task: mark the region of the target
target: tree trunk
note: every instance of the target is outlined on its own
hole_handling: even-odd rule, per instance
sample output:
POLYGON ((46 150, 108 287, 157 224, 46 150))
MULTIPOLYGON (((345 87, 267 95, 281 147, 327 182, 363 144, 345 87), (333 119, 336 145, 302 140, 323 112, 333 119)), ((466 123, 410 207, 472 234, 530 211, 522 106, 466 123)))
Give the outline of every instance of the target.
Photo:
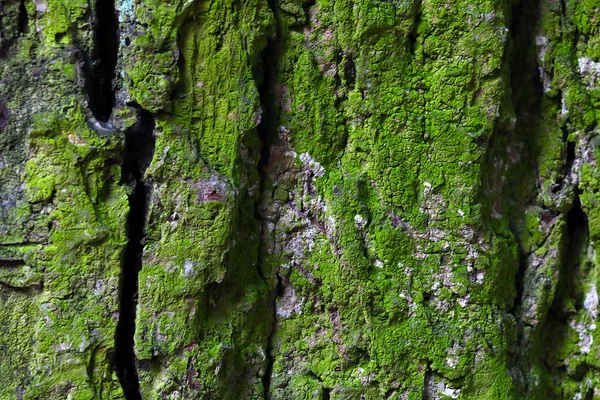
POLYGON ((225 2, 196 0, 0 0, 0 399, 600 399, 600 330, 597 326, 600 230, 600 126, 600 0, 334 0, 250 0, 225 2))

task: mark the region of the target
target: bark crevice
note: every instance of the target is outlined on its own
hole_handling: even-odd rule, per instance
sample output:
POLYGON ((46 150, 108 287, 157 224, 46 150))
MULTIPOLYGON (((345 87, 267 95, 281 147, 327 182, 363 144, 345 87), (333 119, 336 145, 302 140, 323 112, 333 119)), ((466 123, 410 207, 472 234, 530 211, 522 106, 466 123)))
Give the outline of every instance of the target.
MULTIPOLYGON (((533 162, 537 159, 537 154, 531 154, 537 146, 535 142, 536 138, 531 132, 535 132, 539 124, 538 120, 544 91, 538 75, 539 66, 534 52, 535 44, 535 32, 536 22, 539 18, 540 8, 539 0, 522 0, 515 3, 511 12, 510 29, 511 35, 509 43, 508 62, 510 73, 510 84, 511 102, 516 120, 514 128, 514 141, 526 147, 526 153, 518 156, 527 158, 533 162)), ((522 328, 521 307, 525 296, 526 276, 529 265, 528 256, 528 249, 524 248, 520 238, 521 220, 528 205, 535 201, 535 196, 529 198, 527 194, 511 193, 511 196, 520 201, 520 210, 510 217, 510 228, 517 246, 518 256, 518 266, 515 276, 516 297, 509 311, 520 324, 518 342, 522 343, 522 328)), ((537 165, 530 164, 531 169, 536 171, 537 165)), ((531 175, 523 181, 532 181, 531 175)), ((536 190, 540 190, 538 182, 536 190)), ((514 186, 518 187, 518 181, 514 186)))
POLYGON ((261 54, 261 59, 255 74, 262 111, 261 120, 257 127, 257 132, 260 143, 260 155, 257 167, 260 181, 259 185, 260 195, 255 205, 255 218, 260 224, 259 248, 257 265, 258 273, 271 291, 267 296, 267 308, 270 312, 270 328, 266 334, 266 344, 264 374, 261 378, 263 389, 263 399, 270 399, 271 377, 274 363, 273 346, 273 341, 277 326, 276 303, 282 289, 281 279, 275 270, 277 282, 272 289, 272 277, 265 267, 265 261, 268 245, 267 241, 269 236, 268 223, 265 213, 266 203, 269 199, 271 182, 272 180, 269 173, 270 149, 277 137, 277 126, 279 108, 277 102, 276 91, 279 59, 283 42, 280 25, 277 0, 268 0, 269 7, 274 16, 275 22, 275 34, 267 40, 267 43, 261 54))
POLYGON ((96 0, 94 14, 94 47, 90 58, 86 55, 84 65, 84 90, 86 94, 90 110, 95 119, 100 122, 107 122, 111 115, 115 102, 115 93, 113 89, 113 83, 118 57, 119 42, 118 21, 114 0, 96 0))
POLYGON ((129 213, 127 221, 127 236, 128 240, 122 260, 122 273, 121 277, 119 318, 115 335, 115 352, 114 363, 126 400, 140 400, 141 398, 134 346, 135 324, 138 290, 138 274, 142 267, 142 260, 146 225, 151 187, 144 179, 145 171, 151 161, 154 151, 155 141, 153 133, 155 125, 154 118, 149 111, 136 107, 138 119, 134 125, 125 131, 125 155, 122 167, 121 183, 130 186, 132 190, 128 197, 129 207, 129 213))
POLYGON ((553 358, 557 349, 562 349, 569 340, 568 333, 570 327, 576 326, 578 313, 585 308, 585 293, 583 285, 589 272, 586 263, 588 261, 586 256, 589 245, 589 219, 582 207, 577 188, 576 187, 572 206, 566 215, 566 224, 563 238, 562 253, 554 297, 541 327, 540 353, 543 363, 553 376, 558 376, 566 372, 577 381, 581 381, 586 371, 591 367, 586 363, 580 363, 576 369, 568 371, 560 367, 553 358))
POLYGON ((281 278, 277 275, 277 283, 274 293, 272 303, 272 323, 267 342, 267 347, 265 353, 266 362, 264 374, 262 378, 262 383, 264 391, 264 399, 267 400, 271 398, 270 392, 274 361, 275 361, 275 357, 273 353, 273 344, 277 326, 277 315, 276 306, 277 298, 281 296, 283 289, 281 278))
POLYGON ((26 34, 29 33, 29 18, 27 10, 25 4, 25 0, 21 0, 19 3, 19 9, 18 28, 18 32, 22 34, 26 34))
POLYGON ((414 7, 415 9, 412 26, 410 31, 408 35, 408 41, 407 39, 408 49, 409 53, 414 56, 415 54, 419 32, 418 33, 419 26, 421 22, 422 10, 422 0, 416 0, 414 7))

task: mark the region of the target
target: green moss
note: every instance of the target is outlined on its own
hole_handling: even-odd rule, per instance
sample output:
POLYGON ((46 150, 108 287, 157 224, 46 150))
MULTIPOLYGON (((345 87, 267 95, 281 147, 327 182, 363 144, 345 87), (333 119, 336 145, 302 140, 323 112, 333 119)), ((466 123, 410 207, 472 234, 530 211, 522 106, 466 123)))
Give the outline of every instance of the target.
MULTIPOLYGON (((312 372, 328 387, 335 387, 330 396, 380 398, 390 387, 401 392, 422 388, 424 365, 429 362, 451 380, 473 371, 473 358, 457 356, 458 366, 449 367, 445 359, 454 339, 467 329, 470 320, 486 321, 487 310, 478 306, 494 298, 500 308, 509 307, 513 298, 499 282, 510 282, 516 270, 515 248, 508 240, 491 254, 473 244, 471 224, 476 224, 480 215, 476 195, 479 173, 476 163, 482 153, 470 131, 489 135, 493 126, 483 106, 498 101, 502 93, 502 82, 496 79, 473 83, 471 56, 460 54, 452 61, 439 59, 440 68, 434 68, 436 53, 449 55, 444 37, 452 34, 435 29, 437 6, 427 3, 418 27, 417 54, 427 53, 432 59, 417 79, 418 58, 411 58, 408 37, 416 10, 413 6, 400 10, 395 4, 347 8, 318 1, 311 13, 310 23, 303 36, 290 32, 280 64, 280 84, 289 93, 290 103, 281 102, 280 124, 289 129, 292 147, 301 161, 296 168, 313 171, 309 192, 292 189, 292 201, 308 210, 325 227, 325 231, 313 220, 299 226, 309 250, 299 260, 295 252, 287 255, 293 259, 290 283, 298 298, 304 298, 301 314, 281 319, 276 338, 276 357, 273 394, 280 397, 302 390, 293 378, 285 378, 286 369, 291 376, 302 373, 302 364, 308 361, 312 372), (305 340, 319 315, 324 337, 333 337, 333 357, 323 358, 323 350, 306 348, 305 340), (361 41, 344 42, 345 16, 360 22, 356 34, 369 44, 361 47, 361 41), (475 92, 483 94, 481 106, 467 102, 475 92), (325 204, 325 212, 311 206, 317 195, 325 204), (454 111, 469 116, 459 124, 452 121, 454 111), (390 18, 384 7, 396 8, 397 21, 390 18), (468 264, 473 250, 479 254, 474 268, 468 264), (484 286, 474 281, 478 271, 485 275, 484 286), (437 45, 421 42, 421 38, 437 38, 437 45), (335 254, 335 260, 329 260, 321 254, 335 254), (286 328, 303 324, 304 330, 286 328), (395 375, 404 377, 401 383, 394 380, 395 375), (294 359, 285 361, 288 354, 294 354, 294 359), (437 313, 441 307, 448 316, 437 313), (457 300, 469 305, 464 309, 457 300), (406 40, 391 38, 404 35, 406 40)), ((485 46, 466 42, 458 48, 496 55, 476 73, 492 75, 501 63, 504 36, 482 26, 479 37, 490 36, 485 46)), ((496 373, 500 382, 489 393, 504 393, 497 398, 511 398, 510 390, 502 387, 508 379, 501 367, 496 373)), ((485 335, 501 347, 501 335, 490 322, 485 335)), ((468 337, 465 347, 484 346, 482 337, 468 337)), ((278 185, 306 185, 306 181, 285 183, 280 180, 278 185)))
MULTIPOLYGON (((119 167, 114 162, 120 158, 120 142, 111 138, 100 139, 83 124, 83 116, 77 107, 64 114, 37 114, 29 141, 30 156, 24 170, 25 194, 31 211, 40 213, 35 223, 48 241, 42 245, 25 245, 19 248, 24 265, 1 278, 3 283, 16 287, 24 287, 25 293, 31 292, 31 317, 36 316, 22 335, 30 341, 29 360, 24 366, 21 387, 26 398, 40 398, 57 399, 72 396, 79 398, 97 398, 101 392, 107 398, 120 398, 121 392, 112 369, 112 351, 116 321, 114 316, 118 309, 118 279, 120 272, 120 255, 125 242, 124 232, 127 204, 125 191, 117 185, 119 167)), ((14 296, 8 287, 8 296, 14 296)))

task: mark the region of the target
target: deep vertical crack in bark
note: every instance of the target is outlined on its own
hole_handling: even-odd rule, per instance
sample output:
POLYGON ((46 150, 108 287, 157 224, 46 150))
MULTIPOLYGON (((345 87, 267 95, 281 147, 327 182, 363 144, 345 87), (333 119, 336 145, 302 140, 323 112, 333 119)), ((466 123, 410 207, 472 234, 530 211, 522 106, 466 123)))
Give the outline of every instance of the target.
POLYGON ((29 19, 27 10, 25 4, 25 0, 20 0, 19 5, 18 31, 19 33, 24 34, 28 33, 29 31, 29 19))
POLYGON ((115 352, 114 363, 126 400, 137 400, 141 399, 134 347, 135 324, 138 288, 138 274, 142 267, 142 259, 150 191, 150 187, 144 179, 145 171, 151 161, 154 152, 155 140, 153 134, 155 125, 154 118, 150 112, 137 107, 138 118, 137 123, 125 131, 125 155, 122 167, 121 183, 132 186, 133 190, 129 196, 129 213, 127 223, 127 236, 128 240, 122 260, 122 272, 120 290, 120 304, 119 317, 115 337, 115 352))
MULTIPOLYGON (((265 254, 265 246, 264 239, 268 237, 268 232, 264 214, 262 209, 266 200, 266 195, 268 176, 268 169, 270 157, 270 148, 277 133, 278 106, 275 92, 277 81, 278 65, 282 41, 276 0, 268 0, 268 4, 275 19, 276 29, 275 36, 268 39, 267 44, 262 52, 259 66, 259 72, 255 74, 257 82, 262 111, 262 117, 257 129, 261 145, 259 161, 257 167, 260 179, 260 196, 255 205, 255 217, 261 226, 257 267, 259 276, 269 285, 270 278, 263 269, 265 254)), ((273 351, 273 339, 275 334, 277 321, 276 314, 276 303, 281 287, 281 282, 278 275, 276 288, 268 295, 268 302, 271 306, 271 328, 267 335, 267 341, 264 373, 262 377, 263 395, 265 399, 270 399, 270 390, 271 378, 274 360, 273 351)))
MULTIPOLYGON (((541 349, 551 349, 562 346, 568 340, 569 319, 576 315, 577 311, 584 308, 584 293, 583 288, 585 273, 585 265, 587 261, 587 253, 590 241, 589 219, 582 207, 578 189, 576 186, 572 206, 566 215, 566 222, 563 245, 561 251, 560 268, 553 301, 542 324, 541 332, 549 332, 553 334, 544 334, 541 349)), ((560 371, 551 356, 552 352, 542 351, 543 363, 555 377, 567 371, 560 371)), ((580 374, 590 366, 584 363, 577 368, 580 374)))
MULTIPOLYGON (((153 114, 135 104, 129 105, 137 114, 137 122, 125 131, 125 152, 121 172, 121 183, 130 187, 132 192, 128 195, 129 211, 126 229, 127 241, 122 258, 122 266, 119 299, 119 319, 115 333, 115 349, 113 364, 122 387, 125 399, 130 400, 141 399, 134 347, 135 324, 138 288, 138 275, 141 268, 150 190, 150 186, 144 181, 144 174, 153 156, 155 143, 153 133, 155 126, 153 114)), ((85 54, 83 66, 84 78, 84 88, 90 110, 97 123, 90 126, 99 132, 113 132, 109 124, 104 124, 110 119, 115 103, 113 84, 118 57, 119 41, 119 27, 114 0, 96 0, 94 14, 94 47, 90 55, 85 54)))
MULTIPOLYGON (((536 129, 543 95, 543 88, 538 76, 538 65, 534 51, 535 45, 535 33, 536 23, 539 18, 539 0, 522 0, 515 2, 512 11, 510 29, 511 35, 509 57, 511 100, 516 118, 515 131, 515 139, 531 146, 531 130, 536 129)), ((525 290, 525 276, 528 268, 527 251, 523 248, 517 228, 519 224, 512 216, 511 229, 518 246, 519 265, 515 277, 516 296, 513 305, 509 311, 522 326, 522 322, 519 315, 525 290)), ((521 199, 526 207, 529 199, 521 199)), ((522 329, 519 327, 519 336, 522 336, 522 329)))
POLYGON ((115 94, 113 88, 113 80, 115 76, 115 70, 117 63, 119 42, 118 23, 114 0, 96 0, 94 14, 94 46, 91 57, 85 57, 84 68, 85 79, 84 87, 88 100, 88 104, 95 119, 101 122, 107 122, 110 118, 115 101, 115 94))
POLYGON ((277 275, 277 284, 273 294, 272 295, 272 325, 267 340, 265 372, 262 378, 262 382, 264 390, 264 399, 266 400, 271 399, 270 391, 272 374, 273 372, 273 367, 275 359, 273 352, 273 343, 277 325, 276 304, 277 299, 282 293, 282 285, 281 278, 277 275))
POLYGON ((425 400, 430 400, 430 391, 433 381, 433 372, 431 368, 431 363, 429 360, 427 363, 427 367, 425 372, 423 380, 423 384, 422 399, 425 400))
MULTIPOLYGON (((581 294, 582 276, 580 272, 586 259, 586 253, 589 243, 589 232, 588 219, 581 205, 577 181, 571 178, 576 158, 576 143, 570 140, 567 128, 563 124, 562 129, 563 155, 562 166, 548 193, 544 191, 544 179, 548 179, 548 172, 532 179, 524 174, 513 178, 514 186, 531 184, 536 186, 521 192, 513 189, 509 198, 518 208, 510 216, 510 227, 518 247, 519 257, 519 267, 515 277, 516 296, 510 310, 517 324, 516 344, 509 349, 514 358, 512 362, 519 371, 519 381, 525 394, 536 390, 537 383, 532 377, 532 372, 539 368, 547 369, 549 376, 557 377, 572 373, 557 362, 556 350, 564 347, 571 318, 577 313, 566 311, 566 304, 577 306, 577 293, 581 294), (560 260, 552 260, 552 254, 543 260, 554 265, 542 264, 541 257, 534 253, 549 240, 553 228, 563 226, 558 224, 548 228, 543 244, 537 243, 537 248, 523 239, 524 221, 529 207, 541 209, 543 213, 552 215, 552 222, 560 216, 565 225, 561 233, 560 260), (540 283, 544 278, 538 268, 552 268, 553 279, 542 287, 540 283), (573 196, 572 205, 565 210, 555 199, 561 196, 573 196), (544 296, 549 296, 549 304, 544 296)), ((519 166, 530 174, 540 169, 540 143, 548 132, 544 112, 547 104, 554 101, 559 106, 562 100, 544 94, 543 72, 536 40, 540 10, 543 5, 540 0, 522 0, 515 3, 512 13, 509 59, 511 96, 516 122, 513 139, 525 148, 519 166)), ((579 374, 585 367, 578 367, 579 374)))
POLYGON ((415 11, 414 15, 413 22, 410 32, 409 32, 407 41, 408 43, 408 47, 410 54, 414 56, 419 32, 418 31, 419 25, 421 21, 422 7, 422 0, 417 0, 414 5, 415 11))
POLYGON ((538 206, 536 194, 540 191, 537 169, 539 157, 539 122, 544 92, 539 77, 536 42, 536 32, 540 11, 540 0, 513 0, 505 5, 505 22, 509 29, 504 54, 502 78, 504 82, 505 96, 500 103, 500 111, 492 134, 487 145, 486 158, 482 165, 482 184, 487 212, 491 220, 504 220, 512 234, 506 238, 504 228, 497 230, 493 227, 497 222, 491 222, 491 229, 515 245, 517 252, 514 263, 506 267, 511 268, 515 293, 512 301, 503 303, 504 311, 514 319, 516 326, 514 337, 510 335, 511 345, 507 350, 510 359, 509 364, 517 386, 526 387, 528 365, 529 361, 524 351, 529 344, 527 338, 530 332, 529 320, 523 318, 523 305, 528 295, 528 278, 530 248, 522 242, 524 222, 529 206, 538 206))

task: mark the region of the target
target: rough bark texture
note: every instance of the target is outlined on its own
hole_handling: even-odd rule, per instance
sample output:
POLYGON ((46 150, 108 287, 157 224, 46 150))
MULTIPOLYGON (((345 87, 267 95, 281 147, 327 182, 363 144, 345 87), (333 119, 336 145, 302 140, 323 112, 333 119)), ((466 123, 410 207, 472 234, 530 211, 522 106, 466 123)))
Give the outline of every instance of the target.
POLYGON ((600 326, 598 316, 600 213, 600 1, 594 0, 45 0, 0 0, 0 399, 600 399, 600 326))

